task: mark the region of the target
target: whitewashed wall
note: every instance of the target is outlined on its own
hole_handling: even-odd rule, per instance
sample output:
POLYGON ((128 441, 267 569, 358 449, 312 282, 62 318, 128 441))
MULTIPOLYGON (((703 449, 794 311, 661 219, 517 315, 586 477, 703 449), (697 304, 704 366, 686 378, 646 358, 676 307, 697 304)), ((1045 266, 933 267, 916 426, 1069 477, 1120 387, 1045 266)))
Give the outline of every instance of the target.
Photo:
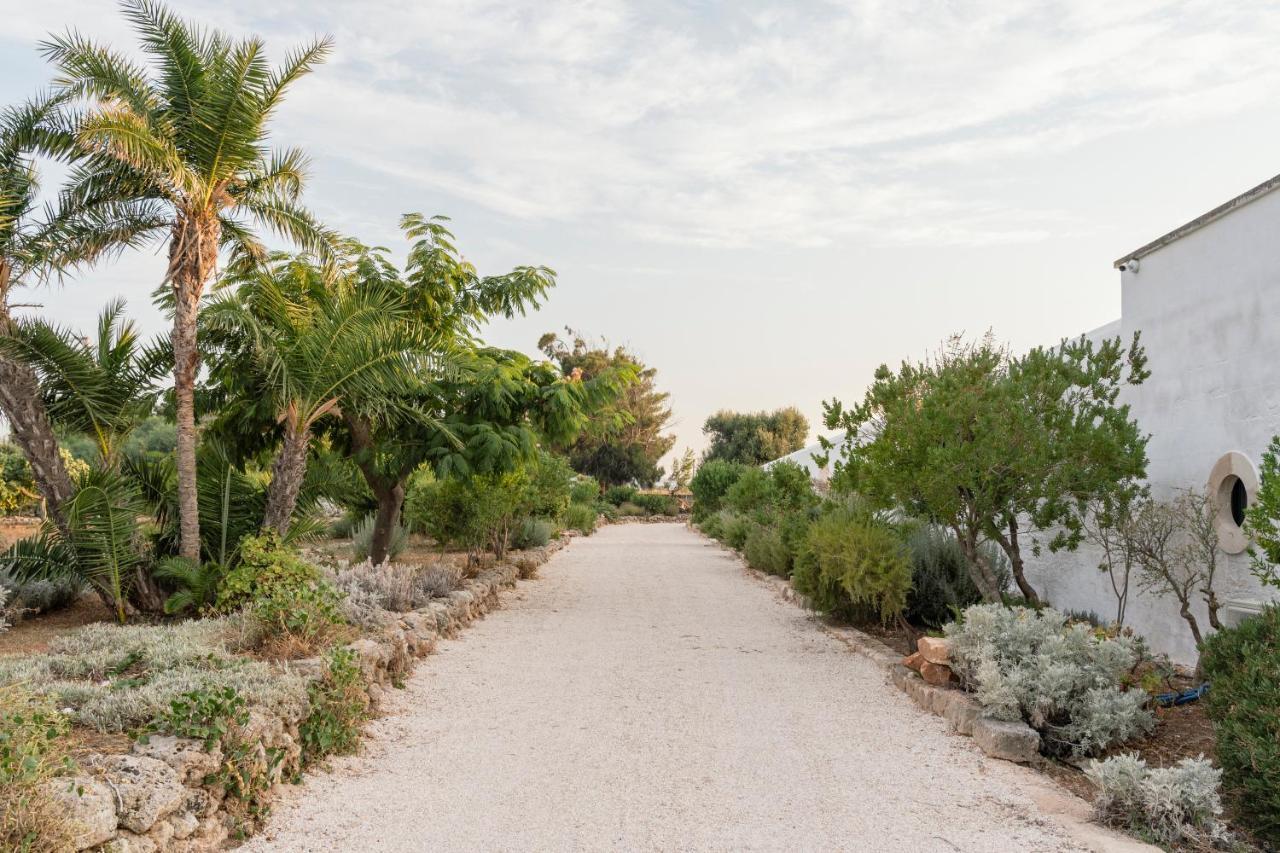
MULTIPOLYGON (((1214 463, 1228 451, 1240 451, 1256 466, 1271 437, 1280 431, 1280 191, 1271 193, 1140 259, 1138 272, 1121 272, 1122 320, 1091 333, 1091 337, 1122 335, 1126 341, 1139 329, 1149 358, 1152 378, 1126 396, 1142 429, 1150 434, 1148 475, 1157 498, 1180 488, 1205 488, 1214 463)), ((1108 617, 1114 614, 1114 601, 1106 576, 1097 570, 1098 555, 1083 549, 1075 554, 1045 555, 1030 567, 1037 588, 1057 607, 1090 610, 1108 617)), ((1135 592, 1131 593, 1127 621, 1157 648, 1183 663, 1193 663, 1196 649, 1174 603, 1135 592)), ((1234 604, 1230 619, 1239 619, 1244 610, 1274 596, 1249 574, 1247 555, 1230 556, 1221 593, 1234 604)), ((1202 625, 1207 628, 1207 615, 1198 613, 1202 625)))

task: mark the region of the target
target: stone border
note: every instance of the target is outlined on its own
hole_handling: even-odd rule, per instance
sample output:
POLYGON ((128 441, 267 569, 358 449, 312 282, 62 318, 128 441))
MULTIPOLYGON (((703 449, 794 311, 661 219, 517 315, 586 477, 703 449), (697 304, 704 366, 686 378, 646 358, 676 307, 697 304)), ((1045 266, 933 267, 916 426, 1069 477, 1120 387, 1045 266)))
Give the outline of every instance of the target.
MULTIPOLYGON (((980 717, 977 703, 964 691, 929 685, 915 672, 903 665, 903 656, 875 638, 855 628, 830 624, 815 616, 814 621, 823 632, 838 640, 885 671, 888 681, 904 692, 922 709, 946 719, 952 733, 969 735, 984 754, 997 758, 988 748, 1003 748, 1002 734, 996 726, 989 731, 976 725, 980 719, 990 723, 1003 722, 980 717), (967 725, 971 731, 961 731, 967 725)), ((1026 774, 1024 792, 1042 812, 1053 819, 1076 843, 1095 853, 1162 853, 1161 849, 1092 822, 1092 806, 1034 768, 1048 760, 1038 755, 1039 734, 1023 723, 1005 725, 1024 727, 1035 739, 1035 756, 1015 770, 1026 774)), ((790 581, 752 568, 741 553, 704 534, 691 523, 689 528, 736 558, 746 574, 769 588, 781 598, 811 612, 807 599, 793 588, 790 581)), ((1011 736, 1025 748, 1030 742, 1024 732, 1011 736)))
MULTIPOLYGON (((154 735, 145 743, 135 743, 129 754, 93 754, 81 760, 78 776, 52 780, 51 793, 82 828, 74 849, 106 853, 205 853, 221 849, 235 828, 233 817, 224 807, 224 791, 204 784, 205 777, 219 768, 224 757, 219 746, 208 752, 200 740, 154 735)), ((358 639, 347 645, 357 654, 372 714, 379 712, 388 684, 395 684, 412 670, 415 660, 434 652, 439 638, 452 638, 463 628, 501 605, 500 592, 515 585, 520 573, 517 563, 531 560, 540 566, 574 538, 564 535, 539 548, 510 553, 506 562, 484 570, 446 597, 411 612, 395 614, 382 631, 358 639)), ((273 799, 287 779, 300 770, 299 718, 255 708, 244 730, 264 769, 269 767, 272 786, 266 798, 273 799)), ((313 680, 323 677, 325 659, 318 657, 283 663, 283 668, 313 680)))

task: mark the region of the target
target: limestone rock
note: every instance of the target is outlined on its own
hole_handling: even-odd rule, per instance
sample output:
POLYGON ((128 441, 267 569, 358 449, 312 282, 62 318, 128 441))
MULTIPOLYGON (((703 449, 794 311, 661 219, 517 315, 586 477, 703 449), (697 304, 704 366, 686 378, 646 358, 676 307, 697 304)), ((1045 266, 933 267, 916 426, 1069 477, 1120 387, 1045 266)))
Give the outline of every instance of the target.
POLYGON ((1021 721, 1014 722, 998 720, 986 717, 979 717, 974 720, 972 727, 972 735, 975 742, 989 756, 1019 763, 1026 763, 1035 759, 1039 752, 1040 742, 1039 734, 1021 721))
POLYGON ((920 663, 919 672, 923 679, 930 684, 942 686, 948 685, 954 680, 954 676, 949 666, 932 662, 926 659, 920 663))
POLYGON ((384 646, 371 639, 360 639, 351 643, 350 648, 355 651, 359 659, 362 677, 367 683, 377 682, 380 678, 380 670, 384 670, 390 658, 390 653, 384 646))
POLYGON ((125 832, 121 834, 114 839, 108 842, 101 848, 103 853, 157 853, 158 848, 156 842, 145 836, 125 832))
POLYGON ((120 826, 140 834, 146 833, 159 819, 177 810, 185 800, 187 792, 178 776, 170 766, 157 759, 138 755, 102 755, 93 757, 89 763, 92 768, 101 771, 103 779, 118 797, 120 826))
POLYGON ((934 664, 949 665, 951 661, 950 656, 950 640, 946 638, 939 638, 926 636, 920 638, 917 644, 918 652, 924 660, 934 664))
POLYGON ((950 701, 943 715, 951 727, 953 731, 966 736, 972 735, 974 723, 981 713, 981 708, 977 702, 967 694, 956 691, 956 695, 950 701))
POLYGON ((172 837, 180 841, 193 835, 199 827, 199 818, 190 811, 182 811, 166 818, 172 829, 172 837))
POLYGON ((919 672, 924 660, 923 656, 918 651, 902 659, 902 664, 908 668, 915 671, 919 672))
POLYGON ((76 850, 82 850, 112 838, 116 831, 118 823, 114 795, 108 786, 98 780, 85 776, 77 776, 70 779, 55 779, 48 783, 52 796, 65 810, 70 820, 78 826, 75 840, 76 850))
POLYGON ((215 746, 212 751, 205 751, 203 742, 194 739, 169 736, 151 736, 146 743, 135 743, 132 753, 161 761, 174 770, 178 777, 185 785, 196 787, 200 785, 205 777, 217 771, 221 764, 222 756, 221 749, 215 746))

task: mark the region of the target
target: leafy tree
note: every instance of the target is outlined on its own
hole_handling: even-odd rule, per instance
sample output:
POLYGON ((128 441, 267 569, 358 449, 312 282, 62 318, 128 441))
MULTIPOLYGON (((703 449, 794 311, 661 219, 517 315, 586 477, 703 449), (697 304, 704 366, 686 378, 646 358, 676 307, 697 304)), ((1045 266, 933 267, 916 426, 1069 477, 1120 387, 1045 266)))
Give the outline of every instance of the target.
POLYGON ((1280 587, 1280 573, 1277 568, 1280 564, 1280 436, 1273 437, 1262 457, 1260 477, 1261 481, 1256 496, 1246 511, 1245 529, 1252 542, 1250 553, 1253 559, 1253 573, 1265 584, 1280 587))
POLYGON ((594 344, 569 328, 565 330, 572 340, 567 343, 554 333, 546 333, 538 342, 539 349, 558 364, 566 375, 579 376, 588 381, 611 374, 634 376, 616 401, 595 413, 590 422, 572 442, 561 442, 555 446, 567 455, 575 470, 593 477, 606 486, 633 483, 646 487, 653 485, 663 474, 658 462, 674 445, 676 436, 663 433, 670 421, 669 394, 655 390, 656 368, 645 366, 635 354, 622 347, 609 350, 607 343, 594 344))
POLYGON ((252 413, 265 414, 280 427, 280 446, 274 461, 263 526, 281 536, 287 535, 307 467, 313 431, 323 419, 337 419, 340 403, 361 400, 367 405, 383 405, 411 375, 410 351, 412 340, 406 329, 408 314, 401 292, 389 287, 353 287, 344 279, 331 286, 318 266, 309 258, 279 256, 272 262, 231 280, 236 292, 224 295, 205 308, 203 317, 215 355, 211 362, 211 375, 227 401, 218 419, 240 427, 257 422, 252 413))
POLYGON ((153 65, 150 69, 73 31, 43 41, 42 52, 58 68, 57 91, 66 98, 90 100, 90 108, 75 117, 74 134, 82 153, 62 193, 63 205, 75 214, 70 230, 94 231, 94 224, 107 223, 132 235, 168 240, 169 265, 164 280, 172 309, 182 557, 197 561, 200 551, 194 394, 198 369, 197 312, 204 289, 214 274, 221 248, 228 248, 236 260, 260 260, 266 255, 249 222, 257 223, 317 254, 328 255, 334 240, 298 202, 306 172, 306 156, 299 150, 267 151, 268 124, 290 86, 327 56, 331 41, 322 38, 289 55, 281 67, 271 69, 259 38, 236 39, 189 24, 152 0, 125 0, 123 7, 153 65))
POLYGON ((706 461, 700 466, 690 482, 690 486, 694 499, 692 514, 695 521, 701 521, 708 518, 720 509, 726 494, 744 473, 749 470, 747 466, 733 462, 717 459, 706 461))
POLYGON ((904 363, 897 373, 881 365, 861 405, 846 411, 836 399, 825 405, 827 427, 846 430, 832 487, 861 493, 878 506, 901 508, 950 528, 964 551, 974 583, 989 602, 1000 598, 999 573, 981 551, 982 542, 995 542, 1008 557, 1018 589, 1029 602, 1038 603, 1040 597, 1025 576, 1024 548, 1075 549, 1084 535, 1084 517, 1105 496, 1137 493, 1145 472, 1145 438, 1118 397, 1121 388, 1146 379, 1145 355, 1136 337, 1127 350, 1117 338, 1096 345, 1083 338, 1013 359, 988 338, 974 344, 954 337, 937 357, 918 363, 904 363))
POLYGON ((672 464, 671 483, 673 492, 688 488, 696 470, 697 465, 695 456, 692 448, 686 448, 683 454, 675 459, 672 464))
POLYGON ((752 465, 760 465, 778 459, 803 447, 809 431, 808 421, 795 407, 787 407, 770 412, 742 413, 723 410, 707 418, 702 432, 711 437, 711 444, 704 453, 704 461, 716 459, 752 465))
POLYGON ((151 415, 160 393, 156 383, 171 369, 172 359, 167 340, 143 344, 133 323, 124 319, 125 302, 118 300, 109 304, 100 314, 95 339, 82 338, 70 329, 55 327, 38 320, 19 322, 13 329, 9 338, 0 341, 0 349, 33 368, 41 385, 44 407, 56 426, 88 435, 94 443, 97 458, 106 468, 117 469, 121 451, 134 429, 151 415))

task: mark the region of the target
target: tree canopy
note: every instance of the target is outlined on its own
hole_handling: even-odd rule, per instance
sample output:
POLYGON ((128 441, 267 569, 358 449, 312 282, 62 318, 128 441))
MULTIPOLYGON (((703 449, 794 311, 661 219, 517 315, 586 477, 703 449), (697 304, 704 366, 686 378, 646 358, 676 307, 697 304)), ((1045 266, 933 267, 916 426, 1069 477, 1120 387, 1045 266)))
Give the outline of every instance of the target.
POLYGON ((804 447, 809 431, 809 423, 802 413, 794 407, 786 407, 770 412, 745 413, 722 410, 707 418, 702 432, 710 437, 711 444, 704 453, 704 461, 716 459, 750 465, 759 465, 779 458, 804 447))

